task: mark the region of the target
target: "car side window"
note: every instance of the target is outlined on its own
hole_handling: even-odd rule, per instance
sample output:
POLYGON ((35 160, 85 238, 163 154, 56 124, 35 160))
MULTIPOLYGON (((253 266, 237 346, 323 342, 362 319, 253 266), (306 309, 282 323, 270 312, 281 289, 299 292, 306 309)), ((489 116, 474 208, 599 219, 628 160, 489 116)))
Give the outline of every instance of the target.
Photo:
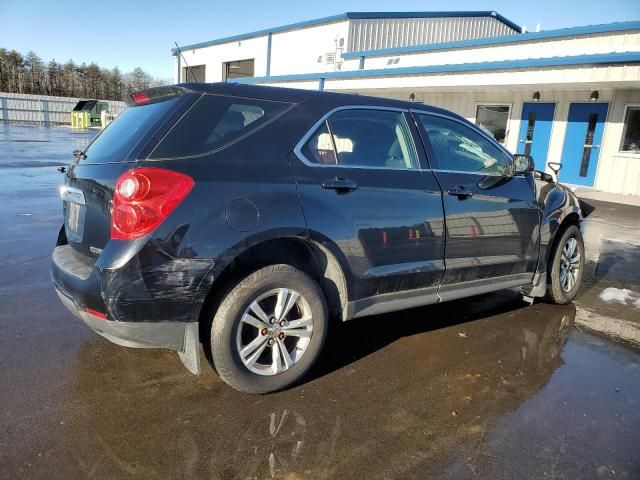
POLYGON ((440 169, 463 172, 507 175, 511 175, 511 163, 505 153, 485 137, 460 123, 443 117, 419 114, 418 116, 423 126, 436 157, 440 169))
POLYGON ((418 169, 419 165, 407 123, 402 112, 355 108, 335 112, 318 128, 303 147, 302 152, 309 161, 321 164, 337 164, 343 166, 352 166, 376 168, 407 169, 418 169))
POLYGON ((337 164, 337 159, 332 140, 326 120, 322 124, 309 139, 301 151, 307 159, 315 163, 326 164, 337 164))

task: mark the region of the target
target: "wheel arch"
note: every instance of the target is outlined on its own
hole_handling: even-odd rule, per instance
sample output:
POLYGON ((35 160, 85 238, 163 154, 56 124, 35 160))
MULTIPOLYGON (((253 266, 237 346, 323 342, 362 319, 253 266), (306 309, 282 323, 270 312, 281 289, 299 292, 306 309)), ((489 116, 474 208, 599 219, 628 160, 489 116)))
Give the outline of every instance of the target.
POLYGON ((537 272, 540 273, 546 273, 549 260, 561 233, 569 225, 575 225, 579 227, 583 219, 579 201, 576 196, 563 186, 554 185, 554 187, 546 191, 541 200, 542 205, 541 232, 541 252, 537 272))
POLYGON ((229 249, 214 266, 199 288, 202 293, 199 299, 195 299, 194 316, 200 324, 201 340, 207 346, 206 336, 215 310, 226 294, 241 278, 263 267, 274 264, 288 264, 305 272, 318 282, 324 294, 331 316, 345 321, 349 296, 348 280, 344 270, 344 261, 337 247, 317 239, 292 235, 284 236, 280 235, 271 237, 263 235, 253 241, 246 241, 229 249))

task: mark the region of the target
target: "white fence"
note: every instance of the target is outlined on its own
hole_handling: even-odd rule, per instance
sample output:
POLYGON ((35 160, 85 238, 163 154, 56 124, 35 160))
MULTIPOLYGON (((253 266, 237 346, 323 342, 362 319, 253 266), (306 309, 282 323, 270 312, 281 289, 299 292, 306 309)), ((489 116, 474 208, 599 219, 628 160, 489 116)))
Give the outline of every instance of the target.
MULTIPOLYGON (((70 113, 77 103, 82 98, 63 97, 36 95, 9 93, 0 92, 0 121, 15 122, 28 122, 48 124, 70 124, 70 113)), ((116 115, 120 113, 127 107, 124 102, 106 100, 110 108, 109 113, 116 115)))

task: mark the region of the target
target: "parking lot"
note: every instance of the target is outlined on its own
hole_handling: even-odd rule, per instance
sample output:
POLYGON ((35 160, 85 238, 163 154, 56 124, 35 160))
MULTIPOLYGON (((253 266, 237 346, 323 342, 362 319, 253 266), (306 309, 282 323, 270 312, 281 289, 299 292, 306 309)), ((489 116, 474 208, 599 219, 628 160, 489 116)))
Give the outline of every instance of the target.
POLYGON ((509 291, 439 305, 355 320, 333 328, 328 347, 308 380, 295 388, 272 395, 252 396, 239 393, 223 383, 207 365, 199 378, 188 373, 174 352, 120 348, 97 335, 69 314, 59 302, 49 280, 50 255, 63 219, 57 189, 62 177, 55 167, 69 163, 72 149, 84 147, 96 132, 0 124, 0 478, 144 478, 271 479, 522 478, 640 478, 640 209, 636 207, 587 200, 585 242, 588 260, 585 282, 574 305, 554 306, 538 302, 531 306, 509 291))

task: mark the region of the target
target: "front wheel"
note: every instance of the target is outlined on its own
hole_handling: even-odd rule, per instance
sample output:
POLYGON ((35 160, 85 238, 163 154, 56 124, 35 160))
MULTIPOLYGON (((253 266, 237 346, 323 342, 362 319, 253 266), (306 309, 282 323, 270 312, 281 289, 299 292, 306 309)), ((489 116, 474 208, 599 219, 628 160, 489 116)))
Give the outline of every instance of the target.
POLYGON ((213 319, 211 331, 211 352, 214 365, 221 378, 227 383, 238 390, 249 393, 266 393, 282 389, 300 380, 309 370, 319 355, 326 336, 328 320, 327 309, 323 294, 316 282, 303 272, 289 265, 273 265, 261 269, 242 279, 224 298, 213 319))
POLYGON ((550 260, 548 272, 548 284, 547 293, 545 299, 553 303, 560 304, 566 304, 572 301, 578 292, 581 283, 584 266, 584 245, 582 236, 579 228, 575 225, 571 225, 563 231, 559 240, 556 244, 550 260))

